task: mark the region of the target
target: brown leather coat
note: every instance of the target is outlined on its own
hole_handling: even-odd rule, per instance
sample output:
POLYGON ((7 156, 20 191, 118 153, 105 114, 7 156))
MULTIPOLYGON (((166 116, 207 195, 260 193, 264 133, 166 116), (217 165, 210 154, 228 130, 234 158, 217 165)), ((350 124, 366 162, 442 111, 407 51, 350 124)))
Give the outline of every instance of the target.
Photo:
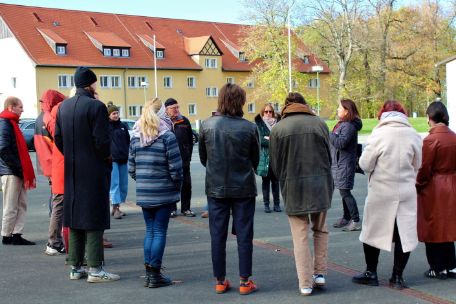
POLYGON ((419 241, 437 243, 456 241, 456 134, 450 130, 447 126, 439 125, 431 129, 429 135, 424 139, 423 146, 423 161, 418 173, 416 186, 418 191, 418 217, 417 228, 419 241))

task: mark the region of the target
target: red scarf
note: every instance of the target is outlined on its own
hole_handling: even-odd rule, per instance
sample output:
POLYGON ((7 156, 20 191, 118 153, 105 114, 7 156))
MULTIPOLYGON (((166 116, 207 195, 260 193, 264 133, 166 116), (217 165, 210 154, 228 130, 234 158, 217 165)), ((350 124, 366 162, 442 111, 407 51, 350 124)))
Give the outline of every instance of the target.
POLYGON ((14 133, 16 140, 18 152, 23 172, 24 183, 24 187, 26 190, 36 188, 36 181, 33 166, 29 155, 27 146, 23 135, 18 125, 19 120, 19 116, 13 112, 6 110, 0 113, 0 118, 8 119, 11 123, 13 127, 14 133))

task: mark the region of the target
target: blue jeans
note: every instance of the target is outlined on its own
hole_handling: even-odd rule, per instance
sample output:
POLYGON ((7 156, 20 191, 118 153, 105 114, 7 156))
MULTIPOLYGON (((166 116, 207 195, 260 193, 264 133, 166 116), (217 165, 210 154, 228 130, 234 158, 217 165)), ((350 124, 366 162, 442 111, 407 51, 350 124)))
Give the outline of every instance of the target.
POLYGON ((142 208, 144 218, 146 226, 146 232, 144 240, 144 263, 155 268, 160 268, 161 266, 166 243, 166 237, 170 215, 173 205, 169 204, 167 205, 161 206, 154 208, 142 208))
POLYGON ((219 198, 207 197, 209 210, 209 226, 211 238, 211 251, 214 277, 219 278, 225 277, 226 273, 226 244, 231 210, 233 218, 233 226, 232 233, 236 234, 238 247, 239 269, 239 275, 246 278, 252 276, 253 237, 254 233, 253 228, 254 224, 255 202, 255 197, 249 198, 219 198))
POLYGON ((118 163, 113 161, 112 166, 111 178, 110 193, 110 198, 113 205, 117 205, 125 202, 127 196, 128 188, 128 170, 127 163, 123 164, 118 163))

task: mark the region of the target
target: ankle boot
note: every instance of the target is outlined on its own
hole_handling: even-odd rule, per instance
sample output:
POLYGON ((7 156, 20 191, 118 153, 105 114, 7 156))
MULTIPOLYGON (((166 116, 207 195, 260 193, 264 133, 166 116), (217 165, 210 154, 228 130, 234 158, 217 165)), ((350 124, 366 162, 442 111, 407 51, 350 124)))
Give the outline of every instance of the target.
POLYGON ((280 212, 282 211, 280 207, 280 203, 275 203, 273 208, 274 212, 280 212))
POLYGON ((391 278, 389 280, 389 286, 396 289, 401 290, 408 287, 405 282, 402 276, 402 275, 397 274, 393 273, 391 278))
POLYGON ((366 271, 353 277, 352 280, 353 283, 367 285, 374 286, 378 286, 379 284, 377 274, 376 272, 366 271))
POLYGON ((264 203, 264 212, 267 213, 271 213, 271 210, 269 206, 269 203, 264 203))
POLYGON ((150 266, 147 264, 145 264, 145 272, 146 270, 144 281, 144 287, 149 287, 150 279, 150 278, 152 274, 152 270, 151 266, 150 266))
POLYGON ((151 274, 149 278, 149 283, 148 287, 151 288, 157 288, 172 285, 172 283, 171 279, 163 275, 160 268, 150 267, 151 269, 151 274))

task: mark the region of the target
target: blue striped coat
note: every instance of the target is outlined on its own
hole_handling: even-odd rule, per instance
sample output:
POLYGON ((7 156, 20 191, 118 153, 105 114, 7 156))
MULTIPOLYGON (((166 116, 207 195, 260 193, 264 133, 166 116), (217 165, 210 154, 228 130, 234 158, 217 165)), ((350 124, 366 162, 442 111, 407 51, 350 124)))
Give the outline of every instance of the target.
POLYGON ((144 208, 155 207, 175 203, 179 201, 183 177, 182 162, 177 141, 175 136, 172 132, 168 131, 161 135, 149 146, 140 147, 140 142, 138 137, 133 137, 130 144, 129 153, 129 174, 136 182, 136 193, 137 205, 144 208))

